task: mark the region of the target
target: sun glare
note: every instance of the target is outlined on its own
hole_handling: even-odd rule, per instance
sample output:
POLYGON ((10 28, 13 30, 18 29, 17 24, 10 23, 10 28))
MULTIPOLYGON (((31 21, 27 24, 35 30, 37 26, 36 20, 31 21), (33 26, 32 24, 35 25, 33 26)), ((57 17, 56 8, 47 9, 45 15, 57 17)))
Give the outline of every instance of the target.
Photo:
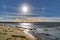
POLYGON ((28 7, 27 6, 23 6, 22 11, 26 13, 27 11, 28 13, 28 7))

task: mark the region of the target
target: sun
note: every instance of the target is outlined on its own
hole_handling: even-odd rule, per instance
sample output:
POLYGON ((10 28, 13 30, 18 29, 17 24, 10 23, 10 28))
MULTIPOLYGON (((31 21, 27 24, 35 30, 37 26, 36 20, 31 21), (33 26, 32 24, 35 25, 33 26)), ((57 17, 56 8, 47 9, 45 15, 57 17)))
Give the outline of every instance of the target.
POLYGON ((25 4, 21 4, 18 9, 19 9, 20 14, 23 15, 29 15, 31 11, 31 9, 30 4, 29 6, 26 2, 25 4))
POLYGON ((23 12, 26 13, 28 12, 28 7, 27 6, 23 6, 22 9, 23 12))

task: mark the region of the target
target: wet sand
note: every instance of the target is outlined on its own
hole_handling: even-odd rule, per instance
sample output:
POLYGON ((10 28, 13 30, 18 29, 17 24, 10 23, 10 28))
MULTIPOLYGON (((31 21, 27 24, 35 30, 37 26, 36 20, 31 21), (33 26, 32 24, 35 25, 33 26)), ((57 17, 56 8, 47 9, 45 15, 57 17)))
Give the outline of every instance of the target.
POLYGON ((27 32, 25 33, 23 28, 19 28, 19 29, 15 27, 4 26, 0 26, 0 40, 38 40, 33 36, 34 35, 30 36, 32 34, 30 34, 27 32), (27 35, 27 33, 28 33, 28 34, 27 35))

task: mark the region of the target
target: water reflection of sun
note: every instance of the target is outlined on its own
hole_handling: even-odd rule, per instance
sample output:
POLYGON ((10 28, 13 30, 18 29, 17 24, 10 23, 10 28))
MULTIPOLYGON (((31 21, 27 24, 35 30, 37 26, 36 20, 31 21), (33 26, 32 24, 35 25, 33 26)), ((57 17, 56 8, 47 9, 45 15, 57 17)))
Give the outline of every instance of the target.
POLYGON ((32 28, 29 26, 33 25, 30 23, 21 23, 20 26, 24 28, 32 28))

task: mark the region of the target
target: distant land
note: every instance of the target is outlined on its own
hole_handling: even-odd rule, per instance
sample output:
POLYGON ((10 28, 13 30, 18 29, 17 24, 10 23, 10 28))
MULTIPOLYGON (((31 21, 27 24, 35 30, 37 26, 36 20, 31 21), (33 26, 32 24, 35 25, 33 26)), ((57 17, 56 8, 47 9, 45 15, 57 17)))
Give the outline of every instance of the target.
POLYGON ((60 18, 58 17, 24 17, 26 18, 16 19, 5 19, 7 20, 0 19, 0 22, 60 22, 60 18))

